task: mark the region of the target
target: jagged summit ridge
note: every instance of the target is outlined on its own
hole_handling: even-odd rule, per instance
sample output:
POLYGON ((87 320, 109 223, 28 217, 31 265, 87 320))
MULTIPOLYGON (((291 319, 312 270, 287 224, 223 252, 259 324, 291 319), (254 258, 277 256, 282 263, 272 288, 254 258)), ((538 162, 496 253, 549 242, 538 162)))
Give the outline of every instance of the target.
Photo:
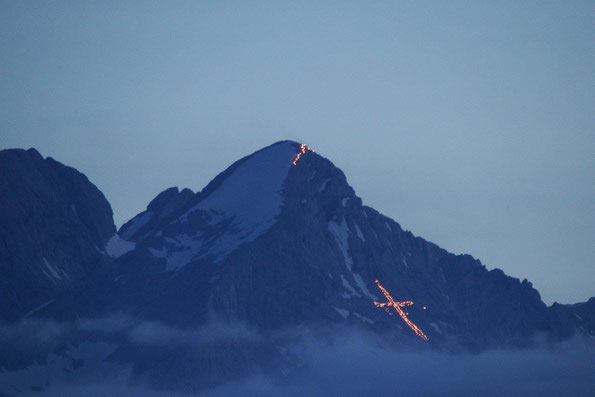
POLYGON ((289 170, 307 151, 312 152, 306 145, 290 141, 281 141, 262 149, 237 161, 216 177, 201 191, 190 197, 187 191, 179 192, 177 188, 171 188, 159 194, 144 211, 122 227, 119 233, 122 238, 137 241, 145 236, 161 235, 163 239, 155 239, 145 244, 152 256, 165 259, 168 271, 177 271, 194 259, 212 255, 219 261, 242 244, 252 241, 266 231, 275 223, 284 202, 282 193, 289 170), (166 217, 168 222, 156 222, 155 218, 162 218, 174 212, 176 217, 166 217), (158 229, 151 229, 146 225, 158 223, 158 229), (166 215, 159 208, 171 207, 166 215))
POLYGON ((210 210, 215 213, 226 214, 230 216, 239 215, 238 221, 248 223, 254 222, 261 223, 256 218, 266 212, 274 212, 279 206, 279 187, 283 182, 287 174, 289 164, 293 163, 300 152, 301 145, 296 142, 285 140, 270 145, 238 160, 218 175, 201 190, 195 193, 186 188, 181 191, 176 187, 168 188, 156 196, 149 204, 146 210, 140 213, 122 226, 118 232, 121 237, 135 242, 149 231, 155 228, 156 224, 163 226, 164 220, 173 221, 180 217, 185 220, 190 213, 199 210, 210 210))
POLYGON ((225 217, 234 217, 233 225, 242 228, 255 228, 260 229, 259 224, 269 224, 278 214, 282 204, 282 199, 281 195, 284 181, 296 155, 296 144, 292 142, 280 142, 257 152, 245 158, 214 190, 203 196, 201 200, 184 214, 183 218, 198 210, 206 211, 225 217))

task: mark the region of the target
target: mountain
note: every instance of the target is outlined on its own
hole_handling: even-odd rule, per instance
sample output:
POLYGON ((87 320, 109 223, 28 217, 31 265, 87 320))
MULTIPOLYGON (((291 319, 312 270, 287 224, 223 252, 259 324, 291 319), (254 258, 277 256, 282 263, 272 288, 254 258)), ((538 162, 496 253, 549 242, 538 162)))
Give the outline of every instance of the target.
POLYGON ((0 286, 0 321, 13 321, 34 311, 63 293, 77 287, 96 270, 109 262, 103 250, 109 238, 116 233, 111 207, 103 195, 83 174, 50 158, 45 159, 34 149, 24 150, 12 149, 0 151, 0 286))
MULTIPOLYGON (((493 348, 527 348, 543 335, 551 343, 578 335, 595 335, 595 299, 576 305, 545 305, 529 281, 508 277, 500 269, 488 270, 470 255, 455 255, 403 229, 398 223, 362 203, 340 169, 305 145, 283 140, 238 160, 197 193, 172 187, 161 193, 113 236, 110 207, 100 193, 82 182, 82 176, 69 168, 69 175, 88 188, 85 195, 63 188, 56 203, 31 199, 31 208, 42 205, 68 209, 72 199, 77 210, 59 212, 52 225, 81 214, 80 223, 73 223, 69 231, 88 244, 96 262, 70 261, 95 269, 88 283, 60 295, 44 295, 54 300, 36 312, 33 317, 69 322, 118 316, 120 326, 108 338, 114 347, 106 361, 132 366, 134 376, 146 378, 157 387, 199 389, 248 375, 255 367, 275 371, 296 365, 297 357, 290 348, 300 330, 315 330, 320 338, 329 337, 336 329, 354 328, 382 336, 394 343, 421 349, 478 352, 493 348), (156 336, 175 339, 176 344, 146 344, 156 336), (80 207, 75 199, 88 200, 86 207, 80 207)), ((55 262, 51 246, 42 245, 37 256, 27 258, 10 253, 11 263, 25 263, 41 272, 39 257, 55 262)), ((36 158, 28 162, 67 168, 28 152, 18 152, 20 156, 36 158)), ((13 202, 26 193, 20 192, 48 184, 37 179, 30 187, 15 189, 13 202)), ((96 327, 94 331, 76 335, 76 343, 99 337, 96 327)), ((25 214, 3 221, 3 226, 13 228, 25 214)), ((3 246, 19 244, 21 234, 3 246)), ((23 173, 23 165, 12 160, 13 167, 23 173)), ((35 235, 53 232, 49 225, 35 235)), ((48 220, 37 219, 41 225, 51 224, 48 220)))
MULTIPOLYGON (((155 198, 147 208, 120 229, 119 236, 136 244, 136 249, 117 259, 112 276, 119 281, 110 287, 109 311, 128 306, 142 311, 142 317, 178 324, 197 325, 215 317, 227 321, 242 321, 258 327, 269 329, 316 321, 339 322, 359 322, 380 330, 401 325, 372 304, 383 296, 375 283, 377 279, 400 299, 416 302, 409 310, 430 337, 430 344, 442 345, 451 335, 467 348, 478 349, 500 346, 522 346, 535 331, 551 332, 556 327, 555 318, 530 283, 506 276, 499 268, 489 271, 470 255, 454 255, 402 229, 397 222, 364 205, 347 182, 344 174, 328 160, 294 142, 285 141, 270 146, 236 162, 195 195, 189 190, 168 189, 155 198), (174 311, 168 304, 172 301, 178 302, 174 311), (145 284, 149 276, 154 284, 145 284)), ((403 329, 404 336, 416 336, 408 329, 403 329)), ((581 327, 579 319, 571 327, 581 327)))

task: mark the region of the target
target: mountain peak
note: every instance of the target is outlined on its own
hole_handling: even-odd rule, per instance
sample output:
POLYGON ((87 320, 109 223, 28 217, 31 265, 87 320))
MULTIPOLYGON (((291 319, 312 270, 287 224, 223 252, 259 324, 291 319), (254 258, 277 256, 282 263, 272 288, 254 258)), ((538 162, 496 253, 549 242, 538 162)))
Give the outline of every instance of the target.
POLYGON ((41 161, 45 158, 34 148, 25 149, 17 148, 9 149, 0 150, 0 160, 9 161, 13 164, 24 161, 29 161, 33 160, 37 161, 41 161))
POLYGON ((21 149, 0 150, 0 253, 0 282, 3 286, 0 292, 0 319, 15 319, 75 285, 107 261, 100 249, 115 232, 111 207, 101 192, 81 173, 48 157, 44 159, 38 151, 32 148, 27 150, 21 149))
POLYGON ((250 236, 255 237, 268 228, 279 214, 283 202, 282 193, 290 168, 298 164, 305 154, 313 151, 303 144, 288 140, 284 140, 265 147, 236 161, 218 175, 201 191, 194 194, 188 188, 181 191, 176 187, 168 188, 155 197, 148 205, 147 209, 122 226, 119 232, 123 238, 137 242, 156 228, 170 228, 169 224, 180 222, 186 224, 191 221, 185 233, 191 233, 204 227, 200 219, 207 217, 211 226, 226 221, 237 230, 251 230, 250 236))
MULTIPOLYGON (((221 259, 244 243, 252 241, 271 227, 280 213, 284 202, 283 193, 286 179, 292 166, 298 157, 303 155, 305 151, 304 146, 291 141, 281 141, 253 153, 237 161, 220 174, 199 193, 196 202, 165 229, 164 236, 189 236, 191 241, 180 247, 193 257, 214 256, 221 259), (208 240, 208 247, 203 243, 208 240)), ((168 259, 168 269, 174 270, 188 263, 187 255, 184 260, 168 259)), ((165 244, 155 250, 162 251, 165 244)))
MULTIPOLYGON (((290 140, 286 140, 276 142, 238 160, 233 163, 229 167, 214 178, 200 193, 202 197, 208 196, 221 185, 222 181, 232 174, 246 162, 250 161, 252 166, 257 166, 254 170, 259 172, 256 176, 265 176, 275 168, 279 167, 284 168, 293 161, 300 151, 301 144, 290 140), (254 157, 258 157, 259 161, 254 161, 254 157)), ((249 169, 245 166, 244 170, 249 169)))
POLYGON ((149 239, 145 245, 153 257, 166 259, 166 271, 177 271, 191 262, 209 257, 222 260, 241 245, 253 241, 276 224, 283 209, 302 211, 307 210, 301 203, 317 196, 324 197, 322 205, 340 206, 346 203, 345 197, 354 198, 355 194, 347 184, 345 177, 331 162, 318 155, 312 156, 314 152, 307 145, 285 140, 272 144, 238 160, 218 175, 201 191, 195 194, 188 190, 180 191, 176 188, 169 188, 158 195, 145 210, 123 226, 119 232, 121 237, 127 240, 138 242, 149 239), (334 189, 327 189, 327 185, 335 185, 334 189), (297 190, 295 185, 302 185, 297 190))
POLYGON ((285 181, 292 166, 296 166, 306 153, 314 153, 307 145, 288 140, 274 143, 238 160, 217 176, 198 194, 199 198, 198 203, 195 208, 208 208, 216 212, 229 214, 252 213, 251 217, 262 219, 262 215, 268 219, 278 214, 282 201, 281 195, 285 181))

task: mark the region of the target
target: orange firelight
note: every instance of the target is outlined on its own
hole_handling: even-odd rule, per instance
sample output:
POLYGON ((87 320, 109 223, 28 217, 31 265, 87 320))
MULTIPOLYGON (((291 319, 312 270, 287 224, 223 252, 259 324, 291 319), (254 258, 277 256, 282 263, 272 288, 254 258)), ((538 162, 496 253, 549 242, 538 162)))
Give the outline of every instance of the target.
POLYGON ((386 298, 387 302, 382 303, 374 301, 374 305, 377 307, 385 307, 385 311, 390 315, 393 314, 389 312, 388 307, 393 307, 397 312, 406 324, 421 338, 427 341, 429 339, 420 328, 408 319, 407 315, 403 312, 402 307, 414 305, 412 301, 395 301, 387 290, 380 284, 378 280, 375 280, 375 282, 379 288, 386 298))
POLYGON ((313 152, 314 151, 307 146, 308 145, 302 144, 300 146, 300 150, 296 155, 292 162, 292 165, 296 167, 297 163, 301 157, 303 155, 307 152, 309 151, 313 152))

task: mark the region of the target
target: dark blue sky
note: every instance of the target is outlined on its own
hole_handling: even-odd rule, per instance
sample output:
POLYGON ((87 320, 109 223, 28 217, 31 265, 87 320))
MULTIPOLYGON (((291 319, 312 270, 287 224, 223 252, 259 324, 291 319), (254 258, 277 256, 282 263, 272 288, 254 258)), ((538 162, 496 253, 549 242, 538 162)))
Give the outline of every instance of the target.
POLYGON ((548 303, 584 300, 594 295, 595 265, 595 190, 594 133, 595 7, 593 2, 362 2, 122 2, 1 2, 0 12, 0 147, 32 147, 86 173, 111 201, 118 225, 140 211, 158 192, 172 185, 199 189, 234 160, 275 141, 287 138, 305 142, 341 167, 363 201, 400 222, 406 228, 456 253, 469 253, 481 259, 488 268, 499 267, 511 275, 532 280, 548 303))

